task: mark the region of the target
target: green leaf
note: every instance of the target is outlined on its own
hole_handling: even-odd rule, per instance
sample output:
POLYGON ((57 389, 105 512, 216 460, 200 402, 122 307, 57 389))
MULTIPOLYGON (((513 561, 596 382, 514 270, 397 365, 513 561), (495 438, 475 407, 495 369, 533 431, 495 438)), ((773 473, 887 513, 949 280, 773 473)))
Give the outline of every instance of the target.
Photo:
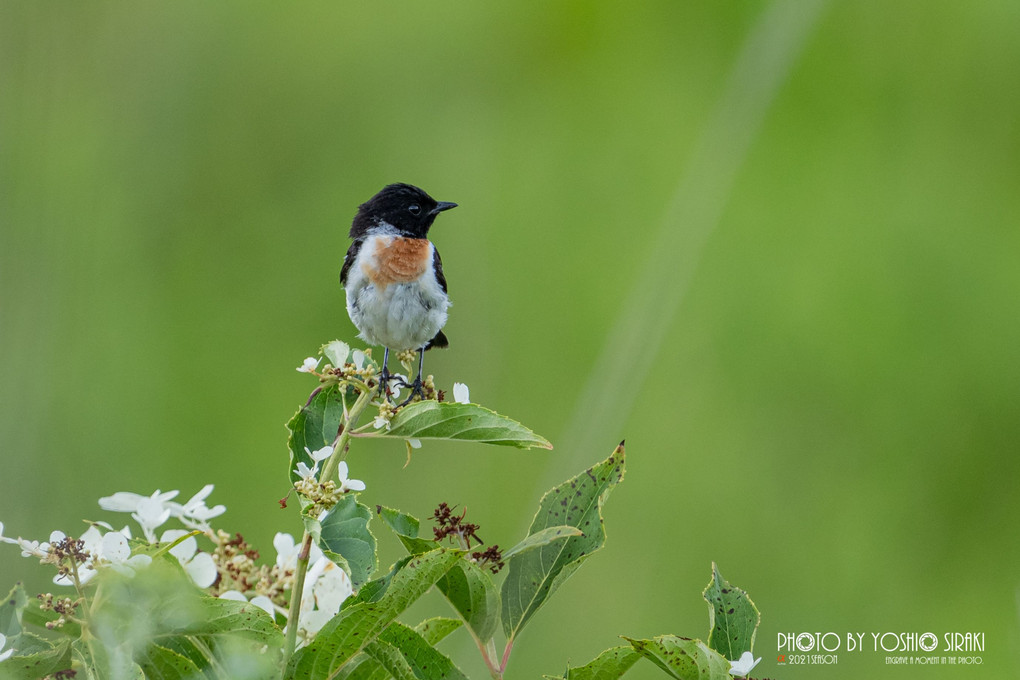
POLYGON ((536 447, 549 449, 553 446, 546 440, 518 422, 477 405, 443 402, 429 400, 413 403, 402 408, 392 420, 389 429, 361 435, 368 438, 429 439, 468 441, 515 447, 524 449, 536 447))
POLYGON ((480 645, 492 639, 499 622, 500 604, 499 594, 488 573, 472 562, 462 561, 452 567, 437 583, 436 587, 447 599, 464 622, 472 636, 480 645))
POLYGON ((367 582, 377 567, 376 550, 376 539, 368 528, 368 522, 373 514, 367 506, 359 503, 353 494, 347 494, 321 519, 320 546, 324 551, 341 556, 346 563, 353 586, 357 589, 367 582))
POLYGON ((414 555, 426 553, 439 547, 437 541, 418 538, 419 530, 419 520, 412 516, 393 509, 382 506, 377 506, 377 513, 396 535, 408 552, 414 555))
POLYGON ((560 526, 552 526, 530 535, 518 544, 503 553, 504 560, 533 549, 545 546, 555 541, 565 539, 572 536, 583 536, 583 532, 578 528, 571 526, 562 525, 560 526))
POLYGON ((13 638, 22 632, 21 620, 23 611, 28 605, 28 597, 22 585, 18 583, 11 590, 0 606, 0 633, 7 638, 13 638))
POLYGON ((380 635, 390 623, 411 604, 419 598, 461 558, 464 552, 441 548, 426 554, 412 557, 405 566, 390 577, 388 584, 376 601, 363 600, 344 608, 322 628, 310 644, 298 651, 292 659, 288 669, 288 677, 297 680, 318 680, 331 677, 357 654, 380 635))
POLYGON ((463 625, 462 621, 455 619, 443 617, 434 617, 423 621, 416 625, 414 629, 427 643, 433 646, 463 625))
POLYGON ((458 669, 448 657, 437 650, 416 631, 395 621, 380 636, 378 642, 388 643, 400 652, 413 673, 411 677, 420 680, 467 680, 466 676, 458 669))
POLYGON ((283 635, 271 616, 252 604, 210 597, 198 590, 173 557, 164 556, 128 579, 108 569, 95 578, 102 596, 95 601, 90 627, 97 641, 87 650, 79 650, 80 654, 94 655, 98 678, 127 677, 133 663, 138 662, 148 677, 191 677, 194 669, 211 678, 244 678, 248 680, 278 677, 283 635))
POLYGON ((187 657, 171 649, 157 645, 151 645, 146 648, 143 657, 138 660, 147 680, 181 680, 185 678, 196 678, 202 676, 199 667, 187 657))
POLYGON ((413 538, 417 538, 419 534, 420 526, 419 520, 413 516, 394 509, 379 505, 376 506, 377 513, 380 517, 396 534, 413 538))
POLYGON ((313 466, 314 462, 306 450, 314 451, 333 444, 337 437, 343 420, 343 404, 340 386, 330 385, 317 390, 306 405, 299 410, 287 424, 290 435, 288 441, 290 452, 290 462, 289 473, 292 483, 299 479, 295 471, 298 462, 303 462, 309 467, 313 466))
POLYGON ((507 576, 502 586, 502 618, 503 628, 508 640, 512 640, 549 597, 582 563, 586 558, 603 546, 605 539, 601 510, 607 496, 623 477, 625 464, 624 448, 622 442, 609 458, 546 493, 541 500, 539 509, 529 531, 529 536, 533 536, 550 527, 572 526, 584 533, 534 549, 516 554, 507 561, 507 576))
MULTIPOLYGON (((642 657, 632 646, 620 646, 606 650, 586 665, 578 667, 568 667, 567 672, 562 676, 562 680, 615 680, 620 677, 628 670, 642 657)), ((547 676, 548 680, 560 680, 559 676, 547 676)))
POLYGON ((728 660, 737 660, 745 651, 752 651, 760 618, 759 612, 745 591, 732 585, 723 579, 716 565, 712 563, 713 577, 703 594, 704 599, 708 602, 710 618, 710 632, 707 644, 728 660))
POLYGON ((387 642, 377 639, 366 646, 365 653, 380 665, 395 680, 417 680, 414 671, 400 650, 387 642))
POLYGON ((8 646, 13 648, 18 655, 23 656, 32 655, 50 650, 55 646, 53 641, 42 637, 28 631, 22 631, 21 634, 13 638, 8 638, 8 646))
POLYGON ((12 656, 0 663, 0 680, 36 680, 45 676, 71 667, 71 643, 70 639, 65 639, 51 649, 33 654, 12 656))
MULTIPOLYGON (((500 605, 498 593, 488 574, 472 562, 462 561, 455 565, 437 582, 436 586, 458 613, 473 637, 481 644, 491 639, 498 623, 500 605)), ((387 525, 391 527, 411 555, 426 553, 439 547, 435 541, 418 538, 419 521, 414 517, 389 508, 377 506, 377 512, 387 525)))
POLYGON ((648 640, 636 640, 625 637, 635 650, 650 660, 677 680, 731 680, 729 662, 717 652, 698 640, 667 635, 648 640))

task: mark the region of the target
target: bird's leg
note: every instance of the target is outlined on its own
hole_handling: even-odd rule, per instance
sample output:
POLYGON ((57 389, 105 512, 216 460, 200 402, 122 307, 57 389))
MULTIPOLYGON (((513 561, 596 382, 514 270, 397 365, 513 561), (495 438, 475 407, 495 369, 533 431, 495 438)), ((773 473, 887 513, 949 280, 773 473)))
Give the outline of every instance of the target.
POLYGON ((399 406, 403 406, 407 404, 416 396, 423 400, 425 399, 422 376, 424 348, 420 348, 418 351, 419 355, 419 364, 417 376, 413 383, 407 384, 405 381, 404 386, 411 388, 411 393, 409 397, 402 402, 399 406))
POLYGON ((388 369, 388 360, 389 348, 384 348, 384 356, 383 365, 379 375, 379 396, 383 397, 384 400, 389 400, 389 395, 388 384, 391 379, 391 375, 388 369))

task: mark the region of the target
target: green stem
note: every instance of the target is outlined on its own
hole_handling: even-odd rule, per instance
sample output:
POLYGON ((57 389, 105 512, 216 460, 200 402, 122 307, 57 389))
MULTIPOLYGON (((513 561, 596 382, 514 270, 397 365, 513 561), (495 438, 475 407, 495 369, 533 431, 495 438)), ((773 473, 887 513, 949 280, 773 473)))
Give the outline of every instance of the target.
POLYGON ((312 534, 305 530, 302 547, 298 555, 293 587, 292 586, 286 638, 282 666, 285 671, 296 646, 300 609, 305 578, 307 571, 312 540, 312 534))
POLYGON ((323 469, 319 477, 320 481, 327 481, 335 475, 339 462, 344 458, 344 451, 351 438, 351 431, 356 425, 362 413, 371 401, 373 393, 370 389, 364 389, 349 412, 347 420, 335 443, 333 452, 323 469))
MULTIPOLYGON (((296 645, 301 602, 313 538, 311 533, 306 530, 303 537, 302 547, 298 556, 292 589, 282 666, 285 672, 296 645)), ((319 477, 320 480, 327 480, 335 475, 339 464, 343 457, 344 451, 350 440, 352 429, 371 400, 374 392, 366 387, 362 391, 350 411, 334 446, 332 453, 319 477)))

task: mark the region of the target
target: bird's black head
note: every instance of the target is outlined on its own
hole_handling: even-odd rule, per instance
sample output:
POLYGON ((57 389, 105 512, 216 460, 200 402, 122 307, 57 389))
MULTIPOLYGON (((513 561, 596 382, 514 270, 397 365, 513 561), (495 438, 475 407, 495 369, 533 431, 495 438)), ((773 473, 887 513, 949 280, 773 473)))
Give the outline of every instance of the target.
POLYGON ((361 205, 353 221, 349 236, 355 240, 363 238, 373 230, 386 229, 388 225, 401 235, 413 238, 426 238, 430 227, 438 213, 457 206, 456 203, 438 202, 418 187, 406 184, 390 184, 366 202, 361 205))

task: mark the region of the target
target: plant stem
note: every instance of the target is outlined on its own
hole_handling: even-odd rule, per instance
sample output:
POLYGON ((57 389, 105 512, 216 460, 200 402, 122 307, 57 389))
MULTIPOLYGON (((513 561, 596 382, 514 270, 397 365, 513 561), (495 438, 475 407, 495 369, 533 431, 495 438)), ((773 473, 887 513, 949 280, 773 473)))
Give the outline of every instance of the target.
POLYGON ((513 647, 514 642, 512 637, 507 642, 500 666, 499 670, 501 678, 505 670, 508 663, 509 657, 513 647))
POLYGON ((496 654, 494 641, 491 639, 483 646, 476 638, 483 660, 494 680, 501 680, 502 676, 502 672, 495 665, 493 661, 496 654))
MULTIPOLYGON (((303 535, 302 547, 298 556, 292 589, 282 666, 285 671, 291 657, 295 651, 301 603, 313 536, 307 529, 303 535)), ((348 414, 335 443, 332 453, 319 477, 320 480, 327 480, 334 476, 350 439, 352 429, 371 400, 374 393, 365 386, 348 414)))
POLYGON ((303 588, 309 560, 312 537, 311 532, 305 531, 302 546, 298 556, 293 586, 292 586, 286 638, 282 666, 285 671, 296 646, 296 641, 303 588))
POLYGON ((323 481, 329 480, 336 472, 339 462, 344 458, 344 450, 351 439, 351 433, 362 413, 371 401, 374 393, 365 387, 349 412, 348 417, 335 443, 333 452, 323 469, 319 479, 323 481))

